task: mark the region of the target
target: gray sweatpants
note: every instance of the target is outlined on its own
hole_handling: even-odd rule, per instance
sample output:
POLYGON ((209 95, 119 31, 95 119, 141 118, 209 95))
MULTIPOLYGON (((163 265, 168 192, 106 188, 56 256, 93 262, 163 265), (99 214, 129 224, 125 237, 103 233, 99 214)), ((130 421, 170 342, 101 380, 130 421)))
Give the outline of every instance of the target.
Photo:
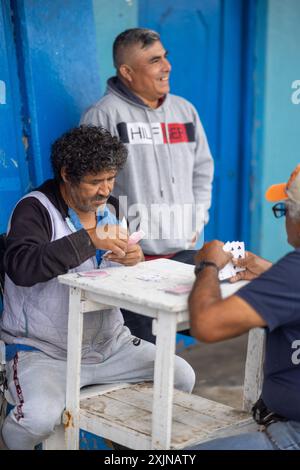
MULTIPOLYGON (((61 422, 62 413, 65 407, 66 381, 66 361, 57 360, 50 357, 41 352, 33 351, 28 352, 20 351, 14 359, 7 364, 9 391, 13 399, 15 406, 5 420, 2 431, 3 439, 9 449, 30 450, 45 439, 54 431, 54 427, 61 422)), ((129 341, 122 345, 113 355, 103 362, 98 364, 81 364, 81 386, 110 383, 152 381, 154 372, 155 346, 143 340, 136 346, 132 341, 135 337, 131 336, 129 341)), ((191 393, 195 380, 194 371, 186 361, 175 355, 175 388, 191 393)))

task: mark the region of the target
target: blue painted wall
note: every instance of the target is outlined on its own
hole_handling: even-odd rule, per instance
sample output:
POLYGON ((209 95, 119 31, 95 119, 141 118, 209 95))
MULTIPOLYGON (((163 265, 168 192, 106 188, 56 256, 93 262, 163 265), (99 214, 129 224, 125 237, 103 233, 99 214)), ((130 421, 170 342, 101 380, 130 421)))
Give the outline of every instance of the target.
POLYGON ((279 182, 285 182, 296 165, 300 160, 299 143, 300 129, 300 104, 292 103, 292 94, 296 92, 292 87, 293 82, 300 79, 300 27, 300 2, 296 0, 258 0, 257 64, 256 73, 256 80, 255 147, 253 165, 255 180, 253 191, 253 200, 252 237, 255 248, 263 256, 274 261, 291 249, 287 244, 284 226, 284 220, 278 220, 273 217, 271 210, 272 204, 264 201, 264 193, 269 185, 279 182))
POLYGON ((95 30, 92 0, 19 0, 12 2, 15 22, 20 83, 23 105, 23 120, 28 136, 29 145, 28 152, 29 169, 33 185, 38 185, 51 175, 49 159, 50 145, 64 131, 78 124, 82 110, 99 97, 99 85, 100 77, 97 63, 95 30))
POLYGON ((29 188, 29 176, 26 161, 25 148, 23 144, 22 136, 21 102, 19 90, 15 44, 14 44, 9 1, 3 0, 0 5, 0 233, 6 231, 7 222, 12 208, 17 201, 29 188))
POLYGON ((0 232, 5 231, 10 212, 18 199, 25 193, 52 175, 49 159, 51 143, 66 130, 78 124, 81 113, 90 103, 96 101, 100 96, 100 74, 97 62, 93 0, 2 0, 0 6, 0 169, 0 232))
POLYGON ((112 45, 115 38, 120 32, 126 29, 136 27, 138 24, 138 6, 139 2, 136 0, 130 0, 126 1, 122 0, 115 0, 111 1, 103 0, 93 0, 94 14, 96 33, 97 59, 99 64, 100 80, 100 86, 99 91, 103 94, 105 90, 107 79, 115 74, 112 58, 112 45))

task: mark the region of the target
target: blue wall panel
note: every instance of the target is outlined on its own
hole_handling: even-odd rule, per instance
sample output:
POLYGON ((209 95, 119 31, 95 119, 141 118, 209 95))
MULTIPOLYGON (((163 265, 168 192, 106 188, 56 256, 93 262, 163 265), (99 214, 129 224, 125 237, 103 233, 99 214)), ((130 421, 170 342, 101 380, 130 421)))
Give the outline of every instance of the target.
POLYGON ((99 86, 100 82, 99 69, 97 63, 95 30, 93 12, 93 4, 91 0, 22 0, 13 2, 17 33, 17 41, 20 69, 19 73, 22 81, 25 106, 26 119, 29 129, 29 143, 30 169, 34 184, 40 184, 43 180, 51 175, 49 159, 50 145, 62 132, 78 124, 82 110, 99 97, 99 86))
POLYGON ((255 238, 257 250, 261 255, 271 260, 275 261, 292 249, 288 244, 283 220, 275 220, 271 210, 272 204, 266 201, 264 197, 265 192, 269 185, 286 181, 294 168, 300 162, 299 151, 300 121, 300 105, 292 102, 292 83, 300 77, 300 48, 300 30, 299 26, 300 14, 300 0, 287 0, 283 2, 279 0, 258 0, 259 14, 259 26, 257 38, 257 69, 260 75, 256 90, 256 119, 257 123, 255 137, 257 144, 255 151, 256 176, 254 191, 254 209, 258 214, 253 220, 253 233, 255 238))
POLYGON ((15 50, 13 39, 13 31, 11 22, 9 1, 1 1, 0 8, 0 82, 1 86, 0 107, 0 233, 6 230, 7 222, 12 208, 23 193, 27 191, 29 187, 29 180, 25 154, 25 150, 22 140, 21 101, 20 99, 15 50))
MULTIPOLYGON (((219 87, 218 83, 221 71, 221 59, 220 52, 222 0, 192 0, 188 2, 181 0, 167 0, 163 2, 156 0, 152 2, 145 0, 140 0, 139 22, 141 26, 153 28, 160 33, 164 46, 169 52, 169 57, 172 67, 170 82, 171 86, 171 92, 187 99, 193 103, 197 109, 206 132, 211 150, 215 161, 214 201, 218 198, 219 186, 217 181, 219 170, 219 87)), ((217 212, 213 207, 210 212, 210 229, 205 229, 204 239, 221 236, 217 226, 217 212)))
MULTIPOLYGON (((139 25, 152 28, 160 32, 164 45, 170 52, 169 58, 172 65, 171 80, 171 91, 188 99, 196 106, 207 134, 209 143, 215 162, 215 172, 212 207, 210 211, 210 222, 204 233, 205 240, 216 238, 223 240, 235 240, 242 237, 247 238, 248 233, 243 222, 244 218, 249 219, 249 191, 242 197, 241 192, 243 188, 241 181, 248 177, 250 164, 251 124, 245 127, 246 118, 245 113, 252 113, 247 98, 248 88, 244 88, 248 74, 252 75, 251 62, 248 60, 248 68, 244 66, 244 61, 248 59, 248 44, 245 40, 245 27, 251 19, 252 13, 250 7, 253 2, 242 2, 238 0, 171 0, 157 1, 139 0, 139 25)), ((246 34, 251 35, 249 27, 246 34)))
POLYGON ((138 17, 138 0, 133 1, 115 0, 111 1, 105 0, 93 0, 94 10, 94 18, 96 31, 97 47, 97 57, 99 65, 101 85, 101 95, 105 92, 107 79, 115 74, 115 69, 113 65, 112 50, 113 41, 118 34, 125 29, 137 27, 138 17))

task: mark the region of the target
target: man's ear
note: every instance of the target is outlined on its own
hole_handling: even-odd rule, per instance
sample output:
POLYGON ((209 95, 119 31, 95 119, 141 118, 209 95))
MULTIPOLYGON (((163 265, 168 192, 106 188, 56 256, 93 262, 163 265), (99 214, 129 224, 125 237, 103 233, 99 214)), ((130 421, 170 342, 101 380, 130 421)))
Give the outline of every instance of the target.
POLYGON ((68 181, 68 177, 66 172, 66 168, 64 167, 62 167, 60 173, 62 179, 64 183, 67 183, 68 181))
POLYGON ((119 68, 119 73, 123 79, 124 79, 129 82, 133 81, 132 80, 132 70, 130 66, 126 64, 122 64, 119 68))

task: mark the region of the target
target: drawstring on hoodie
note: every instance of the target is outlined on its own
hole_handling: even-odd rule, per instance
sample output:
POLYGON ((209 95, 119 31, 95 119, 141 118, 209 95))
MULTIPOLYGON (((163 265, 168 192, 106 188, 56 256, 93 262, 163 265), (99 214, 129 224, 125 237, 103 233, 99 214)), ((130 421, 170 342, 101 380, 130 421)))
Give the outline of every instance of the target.
POLYGON ((151 134, 153 146, 154 153, 155 159, 158 175, 160 191, 161 198, 163 198, 163 194, 164 194, 163 190, 162 181, 159 164, 158 157, 154 140, 154 135, 152 129, 152 124, 148 113, 147 108, 144 108, 145 113, 147 118, 151 134))
MULTIPOLYGON (((144 108, 151 134, 153 147, 157 169, 159 181, 160 193, 162 199, 164 193, 163 189, 162 180, 157 152, 152 127, 152 123, 149 116, 147 108, 144 108)), ((168 148, 168 153, 171 175, 171 180, 172 184, 175 184, 175 180, 173 163, 171 150, 170 147, 170 142, 168 124, 167 119, 166 112, 164 109, 164 116, 167 146, 168 148)), ((174 198, 174 191, 172 187, 173 196, 174 198)))
POLYGON ((171 173, 171 178, 172 184, 175 184, 175 180, 173 163, 172 154, 170 147, 169 128, 168 129, 167 113, 165 109, 164 108, 165 118, 165 126, 167 141, 167 145, 169 154, 169 158, 171 173))

